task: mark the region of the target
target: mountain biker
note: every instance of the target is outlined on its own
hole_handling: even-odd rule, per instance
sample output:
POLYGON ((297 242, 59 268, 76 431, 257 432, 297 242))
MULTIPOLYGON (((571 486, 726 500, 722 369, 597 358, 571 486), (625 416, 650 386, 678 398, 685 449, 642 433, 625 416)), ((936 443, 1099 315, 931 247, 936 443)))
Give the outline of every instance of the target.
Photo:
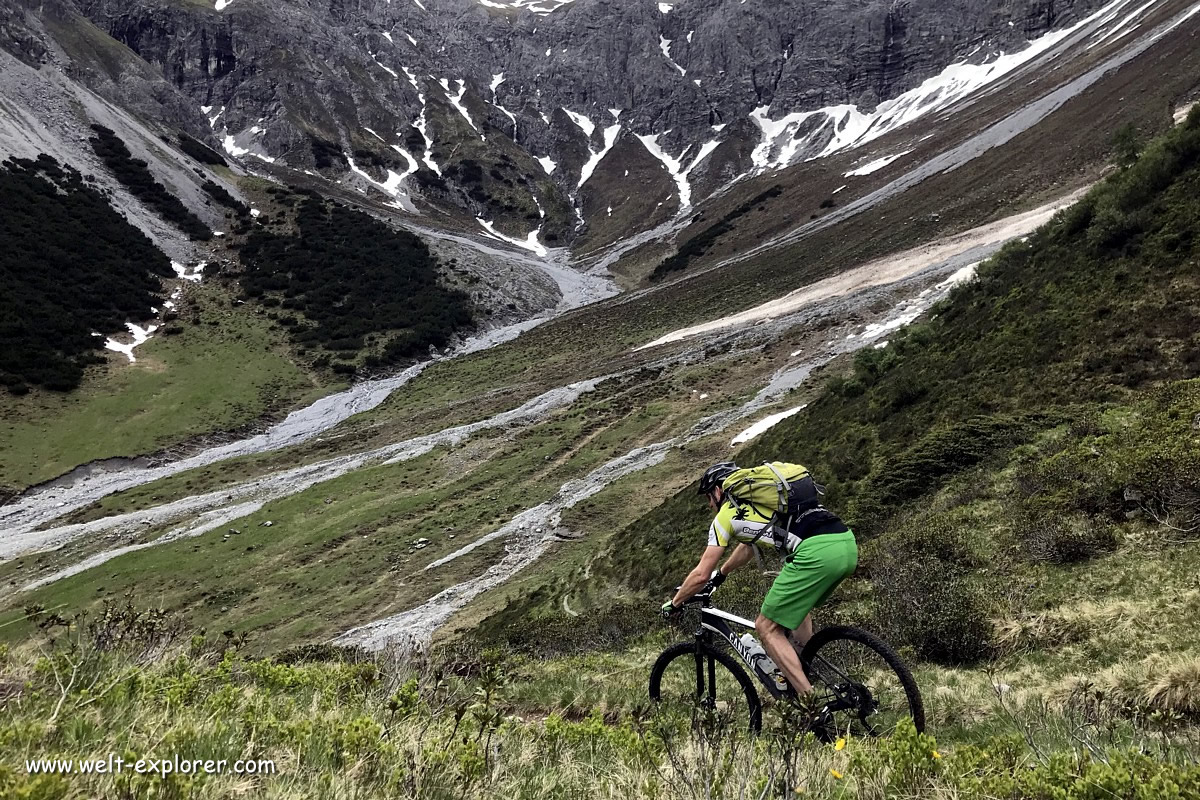
MULTIPOLYGON (((837 516, 818 504, 788 530, 785 564, 766 595, 755 623, 756 630, 767 653, 798 692, 805 695, 813 688, 804 673, 796 650, 788 636, 801 648, 813 634, 811 610, 825 601, 842 580, 853 572, 857 564, 857 547, 853 533, 837 516)), ((710 507, 717 512, 710 527, 708 543, 697 565, 686 578, 672 599, 662 605, 662 614, 666 619, 679 613, 683 604, 711 581, 715 589, 730 573, 754 558, 754 548, 775 544, 768 530, 771 520, 752 506, 740 506, 724 493, 723 481, 740 468, 733 462, 720 462, 709 467, 702 475, 699 484, 699 494, 707 496, 710 507), (716 566, 733 540, 739 543, 721 567, 716 566)))

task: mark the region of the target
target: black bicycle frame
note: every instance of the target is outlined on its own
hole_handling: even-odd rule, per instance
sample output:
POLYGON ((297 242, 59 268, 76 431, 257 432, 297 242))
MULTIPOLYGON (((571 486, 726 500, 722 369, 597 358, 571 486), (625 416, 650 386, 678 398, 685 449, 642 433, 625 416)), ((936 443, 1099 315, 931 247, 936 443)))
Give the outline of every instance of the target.
MULTIPOLYGON (((752 621, 712 607, 705 606, 700 609, 701 613, 701 626, 696 633, 696 638, 705 646, 697 648, 697 696, 703 695, 701 651, 706 647, 713 648, 712 634, 716 634, 728 644, 747 667, 749 671, 768 691, 777 701, 790 693, 790 687, 781 690, 773 680, 764 679, 750 659, 749 652, 734 629, 730 627, 729 623, 753 630, 755 626, 752 621)), ((711 655, 709 661, 709 697, 715 697, 715 677, 711 655)))

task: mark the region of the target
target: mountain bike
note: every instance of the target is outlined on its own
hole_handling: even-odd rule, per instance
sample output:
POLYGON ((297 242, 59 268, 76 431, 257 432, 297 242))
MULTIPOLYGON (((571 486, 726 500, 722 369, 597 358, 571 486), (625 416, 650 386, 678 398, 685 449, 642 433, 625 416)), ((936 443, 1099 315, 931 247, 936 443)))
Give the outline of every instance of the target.
POLYGON ((730 720, 747 719, 750 731, 759 733, 762 723, 762 701, 746 670, 727 652, 730 648, 777 702, 793 704, 809 715, 811 729, 823 740, 839 733, 876 737, 890 734, 901 720, 910 717, 918 731, 924 730, 924 710, 921 695, 909 670, 891 647, 870 632, 851 627, 833 625, 817 631, 798 654, 814 692, 801 697, 790 685, 751 633, 738 634, 733 626, 753 630, 754 622, 711 606, 712 586, 685 602, 684 607, 700 607, 700 624, 692 640, 671 645, 661 653, 650 672, 649 698, 661 706, 715 711, 730 720))

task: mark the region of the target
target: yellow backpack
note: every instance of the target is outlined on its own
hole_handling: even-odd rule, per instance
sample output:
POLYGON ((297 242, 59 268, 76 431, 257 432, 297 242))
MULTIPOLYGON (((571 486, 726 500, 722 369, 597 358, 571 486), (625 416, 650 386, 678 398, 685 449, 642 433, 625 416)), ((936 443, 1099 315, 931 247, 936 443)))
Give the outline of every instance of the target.
POLYGON ((812 478, 807 468, 801 465, 783 462, 766 462, 759 466, 744 468, 735 471, 722 482, 723 495, 734 503, 741 519, 747 509, 752 509, 762 517, 770 519, 770 534, 777 548, 784 549, 793 522, 806 513, 821 508, 820 497, 824 490, 812 478))

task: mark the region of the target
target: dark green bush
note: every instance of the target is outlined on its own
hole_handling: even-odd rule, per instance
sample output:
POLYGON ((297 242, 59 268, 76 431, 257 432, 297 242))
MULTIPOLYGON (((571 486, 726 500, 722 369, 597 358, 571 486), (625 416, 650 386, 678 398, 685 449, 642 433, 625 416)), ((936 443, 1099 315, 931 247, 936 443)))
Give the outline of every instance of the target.
POLYGON ((249 207, 244 203, 238 200, 232 195, 222 186, 210 180, 205 182, 202 186, 203 190, 213 198, 218 203, 232 210, 240 216, 244 217, 249 215, 250 211, 249 207))
POLYGON ((225 159, 217 152, 185 133, 180 133, 178 139, 182 151, 198 162, 212 166, 227 166, 225 159))
POLYGON ((734 221, 748 213, 765 200, 779 196, 783 191, 781 185, 775 185, 738 206, 719 220, 690 239, 679 248, 678 252, 661 262, 652 272, 650 278, 653 282, 660 280, 672 272, 686 269, 691 261, 704 255, 722 235, 734 229, 734 221))
POLYGON ((976 580, 962 575, 945 573, 938 559, 924 557, 905 562, 889 561, 881 565, 871 574, 875 590, 878 624, 891 642, 912 647, 921 658, 945 664, 972 663, 986 656, 990 649, 991 628, 985 591, 976 580))
MULTIPOLYGON (((369 334, 384 334, 378 355, 387 365, 426 354, 430 346, 445 347, 454 333, 472 324, 467 295, 440 286, 436 260, 419 238, 405 231, 396 230, 365 214, 308 195, 299 205, 296 216, 296 233, 277 233, 260 227, 251 232, 239 250, 245 270, 241 278, 244 298, 302 313, 305 324, 298 320, 287 328, 295 344, 352 354, 364 349, 369 334)), ((333 364, 341 374, 351 374, 354 365, 333 364)))
POLYGON ((152 208, 167 221, 176 225, 194 240, 208 240, 212 238, 212 231, 176 197, 153 178, 145 161, 133 158, 125 144, 112 130, 94 123, 92 129, 96 135, 88 140, 95 152, 123 185, 138 199, 152 208))
POLYGON ((339 145, 319 138, 313 138, 310 143, 316 169, 343 168, 346 164, 345 158, 339 145))
POLYGON ((893 644, 911 646, 920 657, 946 664, 970 663, 988 654, 991 644, 990 588, 976 575, 986 561, 972 547, 963 530, 943 516, 919 514, 861 547, 859 572, 871 581, 875 603, 876 623, 893 644))
POLYGON ((101 362, 104 338, 90 335, 122 330, 125 322, 150 319, 150 306, 160 304, 154 295, 161 290, 160 278, 173 275, 169 261, 141 231, 113 210, 105 197, 85 182, 79 174, 44 154, 36 160, 10 159, 0 167, 0 382, 17 395, 33 384, 60 391, 75 389, 87 365, 101 362))

